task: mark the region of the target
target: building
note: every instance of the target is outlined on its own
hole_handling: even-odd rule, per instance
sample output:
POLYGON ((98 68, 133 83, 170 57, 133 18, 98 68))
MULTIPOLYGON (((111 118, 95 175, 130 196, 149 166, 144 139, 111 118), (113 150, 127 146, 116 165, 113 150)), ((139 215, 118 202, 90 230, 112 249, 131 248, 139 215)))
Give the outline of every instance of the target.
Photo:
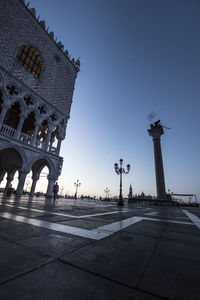
POLYGON ((63 160, 59 155, 61 144, 65 136, 67 124, 69 118, 75 82, 80 66, 80 61, 69 57, 68 52, 61 43, 55 40, 53 31, 49 33, 46 27, 45 21, 41 21, 36 16, 35 8, 29 8, 25 1, 21 0, 0 0, 0 90, 0 183, 7 172, 7 182, 5 191, 9 188, 13 179, 15 173, 19 171, 19 180, 16 192, 19 196, 22 194, 27 174, 32 170, 32 180, 31 195, 33 195, 38 178, 39 179, 41 171, 46 165, 49 169, 48 184, 46 195, 50 197, 52 194, 52 188, 54 184, 61 172, 63 160))

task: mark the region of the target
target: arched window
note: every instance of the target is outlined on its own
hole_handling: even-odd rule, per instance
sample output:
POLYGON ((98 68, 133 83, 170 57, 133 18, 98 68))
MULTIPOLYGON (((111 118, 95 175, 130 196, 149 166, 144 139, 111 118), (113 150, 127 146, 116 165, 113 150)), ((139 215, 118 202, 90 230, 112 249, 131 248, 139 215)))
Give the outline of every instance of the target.
POLYGON ((22 46, 18 53, 16 58, 20 65, 22 65, 22 66, 36 77, 39 77, 40 73, 42 69, 43 63, 39 54, 37 50, 34 48, 30 46, 22 46))
POLYGON ((35 128, 35 123, 36 119, 35 117, 35 113, 33 110, 24 121, 23 126, 21 131, 26 134, 30 136, 33 136, 35 128))
POLYGON ((15 129, 17 129, 17 128, 20 118, 21 111, 20 104, 19 102, 15 102, 11 107, 9 110, 7 110, 5 117, 3 121, 4 124, 9 126, 15 129))

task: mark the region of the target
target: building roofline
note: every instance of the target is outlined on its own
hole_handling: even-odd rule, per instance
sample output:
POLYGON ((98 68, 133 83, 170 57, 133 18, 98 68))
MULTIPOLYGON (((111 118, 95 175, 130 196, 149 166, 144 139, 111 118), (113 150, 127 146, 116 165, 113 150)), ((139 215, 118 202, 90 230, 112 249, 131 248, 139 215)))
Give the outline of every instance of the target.
POLYGON ((72 60, 70 55, 69 57, 68 50, 65 50, 64 52, 64 45, 60 42, 57 43, 57 39, 58 38, 54 39, 54 33, 52 32, 48 32, 49 28, 48 26, 46 29, 46 24, 44 20, 39 21, 40 17, 41 16, 36 17, 36 12, 35 8, 29 8, 30 0, 26 5, 25 0, 19 0, 37 23, 48 36, 50 40, 54 43, 57 48, 62 54, 71 64, 74 68, 74 69, 77 74, 80 70, 80 62, 79 57, 75 62, 75 60, 73 57, 72 60))

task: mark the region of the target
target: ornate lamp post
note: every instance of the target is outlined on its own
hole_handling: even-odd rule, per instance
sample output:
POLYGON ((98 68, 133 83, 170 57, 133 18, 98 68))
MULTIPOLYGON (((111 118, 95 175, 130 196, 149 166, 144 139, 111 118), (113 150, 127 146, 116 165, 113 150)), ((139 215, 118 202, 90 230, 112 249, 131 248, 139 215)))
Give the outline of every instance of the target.
POLYGON ((74 183, 75 188, 76 186, 75 199, 77 199, 77 193, 78 189, 81 185, 81 184, 78 179, 77 182, 74 183))
POLYGON ((61 196, 62 198, 64 187, 63 186, 60 188, 61 192, 61 196))
POLYGON ((30 183, 29 179, 28 181, 27 179, 26 186, 26 191, 28 195, 28 190, 30 183))
POLYGON ((120 175, 120 192, 119 197, 118 206, 122 206, 124 205, 123 201, 122 192, 122 174, 125 173, 123 174, 128 174, 130 170, 130 166, 128 163, 127 167, 127 171, 126 172, 124 168, 122 168, 123 160, 124 159, 120 159, 120 166, 119 168, 118 163, 115 163, 114 168, 115 168, 115 172, 119 175, 120 175))
POLYGON ((109 196, 110 189, 109 191, 108 187, 106 187, 106 189, 104 191, 106 195, 106 198, 110 197, 109 196))

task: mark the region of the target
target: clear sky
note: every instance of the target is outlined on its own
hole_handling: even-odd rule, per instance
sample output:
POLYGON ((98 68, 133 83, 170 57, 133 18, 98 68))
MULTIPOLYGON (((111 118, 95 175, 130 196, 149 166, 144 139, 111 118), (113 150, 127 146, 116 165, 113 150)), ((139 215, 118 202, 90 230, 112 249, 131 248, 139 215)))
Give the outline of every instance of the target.
MULTIPOLYGON (((64 158, 63 172, 58 181, 59 185, 64 187, 64 192, 75 194, 74 182, 78 179, 83 183, 78 194, 104 196, 104 188, 108 187, 112 196, 118 195, 119 187, 119 177, 114 171, 114 163, 123 157, 125 166, 128 162, 131 166, 130 174, 124 175, 123 196, 127 195, 130 183, 133 188, 133 193, 142 193, 156 195, 156 190, 153 153, 153 143, 147 131, 149 126, 148 115, 152 112, 156 113, 154 121, 160 119, 162 124, 173 129, 166 130, 162 138, 162 146, 165 175, 166 190, 170 189, 175 193, 196 193, 200 199, 199 177, 200 169, 200 140, 199 136, 200 96, 200 0, 76 0, 72 1, 60 0, 30 0, 30 7, 35 7, 37 16, 45 20, 50 31, 54 31, 55 36, 65 45, 72 57, 81 59, 81 70, 77 77, 71 112, 71 117, 68 123, 66 138, 62 145, 61 154, 64 158)), ((42 190, 42 178, 36 188, 42 190)))

